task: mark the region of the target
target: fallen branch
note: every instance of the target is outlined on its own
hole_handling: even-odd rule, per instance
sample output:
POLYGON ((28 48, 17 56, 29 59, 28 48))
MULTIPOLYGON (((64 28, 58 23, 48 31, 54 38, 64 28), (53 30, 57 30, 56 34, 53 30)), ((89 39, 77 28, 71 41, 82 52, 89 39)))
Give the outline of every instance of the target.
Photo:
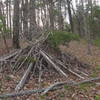
POLYGON ((56 63, 60 65, 65 69, 74 75, 82 79, 84 79, 84 77, 83 77, 70 69, 63 64, 64 63, 59 60, 48 55, 45 51, 44 53, 49 57, 50 57, 50 59, 54 60, 56 63))
POLYGON ((78 74, 70 69, 68 69, 69 72, 82 79, 86 79, 84 77, 78 74))
POLYGON ((16 93, 8 93, 8 94, 3 94, 3 95, 0 95, 0 99, 3 99, 3 98, 12 98, 12 97, 23 96, 23 95, 30 95, 30 94, 41 93, 44 92, 47 93, 48 91, 53 91, 53 90, 56 90, 60 88, 61 89, 63 85, 67 85, 67 86, 76 86, 80 84, 84 84, 84 83, 92 83, 92 82, 100 81, 100 77, 97 77, 97 78, 92 78, 87 80, 83 80, 84 81, 78 82, 76 83, 76 82, 67 82, 66 80, 65 82, 59 82, 59 83, 56 83, 54 85, 50 86, 48 88, 43 88, 43 89, 36 89, 36 90, 27 90, 27 91, 16 92, 16 93), (50 90, 47 91, 47 90, 49 88, 50 90), (50 88, 50 87, 53 87, 53 88, 50 88), (46 90, 47 92, 45 92, 46 90))
POLYGON ((52 61, 45 53, 40 50, 40 54, 53 66, 57 71, 66 77, 69 77, 65 74, 67 73, 65 73, 52 61))
POLYGON ((31 63, 23 76, 21 80, 18 84, 15 89, 15 91, 17 91, 22 90, 20 89, 24 87, 22 86, 24 86, 27 79, 31 70, 33 66, 33 63, 31 63))
POLYGON ((57 60, 55 61, 68 71, 74 75, 82 79, 84 79, 84 77, 83 77, 70 69, 63 64, 64 63, 59 60, 57 60))
POLYGON ((19 70, 26 61, 28 57, 29 57, 31 53, 34 48, 33 46, 28 53, 26 57, 18 68, 17 71, 19 70))
POLYGON ((20 50, 13 52, 12 52, 2 57, 0 57, 0 62, 5 61, 15 56, 19 51, 20 50))

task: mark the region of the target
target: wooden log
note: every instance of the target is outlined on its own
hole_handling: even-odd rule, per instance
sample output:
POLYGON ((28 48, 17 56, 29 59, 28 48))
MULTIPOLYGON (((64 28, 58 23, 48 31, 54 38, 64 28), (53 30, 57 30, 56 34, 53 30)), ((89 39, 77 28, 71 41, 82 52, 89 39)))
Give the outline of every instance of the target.
POLYGON ((29 75, 29 73, 30 73, 33 66, 33 63, 31 63, 28 68, 24 74, 22 78, 18 84, 15 89, 15 91, 18 91, 22 89, 25 84, 26 81, 29 75))
MULTIPOLYGON (((51 90, 48 90, 51 91, 63 88, 62 86, 66 85, 69 86, 77 86, 81 84, 87 83, 91 83, 95 82, 100 81, 100 77, 95 77, 97 78, 93 78, 85 80, 78 82, 68 82, 68 81, 56 83, 55 84, 50 86, 46 88, 39 89, 33 90, 29 90, 23 91, 12 93, 4 94, 0 95, 0 99, 9 98, 11 98, 19 96, 28 95, 37 93, 41 93, 45 92, 48 88, 51 90), (49 88, 51 87, 53 87, 53 88, 49 88)), ((47 92, 48 92, 48 91, 47 91, 47 92)))

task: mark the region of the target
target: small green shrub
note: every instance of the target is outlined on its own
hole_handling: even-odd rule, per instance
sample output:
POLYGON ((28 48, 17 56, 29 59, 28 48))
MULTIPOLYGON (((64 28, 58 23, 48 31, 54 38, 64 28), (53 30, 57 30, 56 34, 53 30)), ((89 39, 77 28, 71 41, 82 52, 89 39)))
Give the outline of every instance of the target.
POLYGON ((48 43, 54 48, 58 48, 58 46, 67 42, 68 43, 72 40, 79 40, 80 39, 79 35, 72 33, 71 33, 64 31, 55 31, 51 32, 51 33, 48 38, 48 43))

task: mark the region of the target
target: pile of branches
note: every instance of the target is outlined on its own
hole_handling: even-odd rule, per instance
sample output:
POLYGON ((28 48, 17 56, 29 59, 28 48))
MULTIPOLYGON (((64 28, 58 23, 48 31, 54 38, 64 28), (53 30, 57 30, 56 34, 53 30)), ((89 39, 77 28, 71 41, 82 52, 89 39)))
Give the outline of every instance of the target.
MULTIPOLYGON (((1 67, 2 67, 6 64, 10 64, 12 70, 16 72, 17 72, 21 69, 27 67, 27 68, 21 79, 15 88, 16 93, 17 92, 21 90, 24 86, 26 82, 29 77, 30 73, 32 72, 33 75, 38 74, 38 80, 40 85, 41 81, 41 79, 43 72, 47 71, 46 72, 51 70, 60 75, 66 78, 68 78, 68 74, 70 73, 75 76, 79 78, 80 79, 85 80, 83 79, 88 78, 88 74, 81 70, 80 70, 81 68, 85 69, 85 68, 89 67, 89 65, 82 62, 78 60, 77 59, 77 58, 72 55, 68 53, 59 52, 57 57, 53 56, 53 54, 49 54, 47 50, 48 46, 46 43, 47 39, 48 39, 48 35, 46 36, 42 36, 37 40, 33 43, 29 43, 31 44, 27 47, 23 49, 17 50, 5 56, 0 58, 1 67)), ((58 86, 59 84, 61 85, 67 82, 63 82, 55 85, 50 86, 49 88, 40 90, 42 92, 47 93, 49 90, 56 89, 56 85, 58 86)), ((8 95, 0 96, 3 97, 7 97, 20 96, 20 94, 11 94, 10 96, 8 95)), ((27 92, 22 92, 21 95, 28 94, 34 93, 29 91, 27 92)))

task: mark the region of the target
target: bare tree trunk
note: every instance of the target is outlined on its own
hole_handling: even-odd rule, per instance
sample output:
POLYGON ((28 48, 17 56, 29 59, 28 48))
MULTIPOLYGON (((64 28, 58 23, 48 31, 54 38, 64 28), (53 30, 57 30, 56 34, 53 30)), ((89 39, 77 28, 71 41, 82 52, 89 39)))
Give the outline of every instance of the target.
POLYGON ((36 27, 36 17, 35 4, 35 0, 30 0, 30 27, 28 39, 31 41, 32 40, 32 36, 33 34, 36 35, 35 33, 36 27))
POLYGON ((24 0, 22 0, 22 4, 23 12, 23 33, 26 37, 27 39, 28 33, 28 0, 25 0, 25 2, 24 4, 24 0))
POLYGON ((9 17, 8 6, 8 0, 6 0, 6 9, 7 21, 6 19, 7 23, 6 21, 7 25, 6 27, 9 27, 9 17))
MULTIPOLYGON (((4 42, 7 52, 9 52, 9 51, 6 39, 5 35, 6 27, 6 22, 4 18, 0 19, 2 20, 3 27, 1 29, 0 27, 1 34, 4 41, 4 42), (2 29, 3 28, 3 31, 2 29)), ((3 6, 1 1, 0 3, 0 16, 4 17, 3 15, 4 13, 4 11, 3 6)))
POLYGON ((13 24, 13 47, 16 49, 20 48, 19 39, 19 0, 15 0, 14 3, 14 11, 13 24))
POLYGON ((58 9, 59 13, 58 18, 58 25, 60 30, 63 30, 63 18, 62 13, 61 9, 62 11, 61 4, 61 0, 59 0, 58 3, 58 9))
POLYGON ((9 8, 9 21, 10 33, 10 37, 12 34, 12 21, 11 8, 11 0, 9 0, 9 6, 8 4, 9 8))
POLYGON ((53 11, 54 5, 53 0, 48 0, 49 7, 49 11, 50 23, 50 29, 53 30, 54 30, 54 9, 53 11))
MULTIPOLYGON (((91 41, 92 43, 91 38, 92 32, 90 28, 89 27, 88 25, 88 54, 91 55, 92 55, 91 46, 91 41)), ((91 22, 93 19, 93 14, 92 13, 93 13, 92 9, 93 11, 92 4, 92 0, 88 0, 88 7, 89 5, 91 9, 91 22)))
POLYGON ((67 0, 68 9, 69 19, 71 27, 71 31, 74 32, 74 29, 72 16, 70 4, 71 1, 69 0, 67 0))

